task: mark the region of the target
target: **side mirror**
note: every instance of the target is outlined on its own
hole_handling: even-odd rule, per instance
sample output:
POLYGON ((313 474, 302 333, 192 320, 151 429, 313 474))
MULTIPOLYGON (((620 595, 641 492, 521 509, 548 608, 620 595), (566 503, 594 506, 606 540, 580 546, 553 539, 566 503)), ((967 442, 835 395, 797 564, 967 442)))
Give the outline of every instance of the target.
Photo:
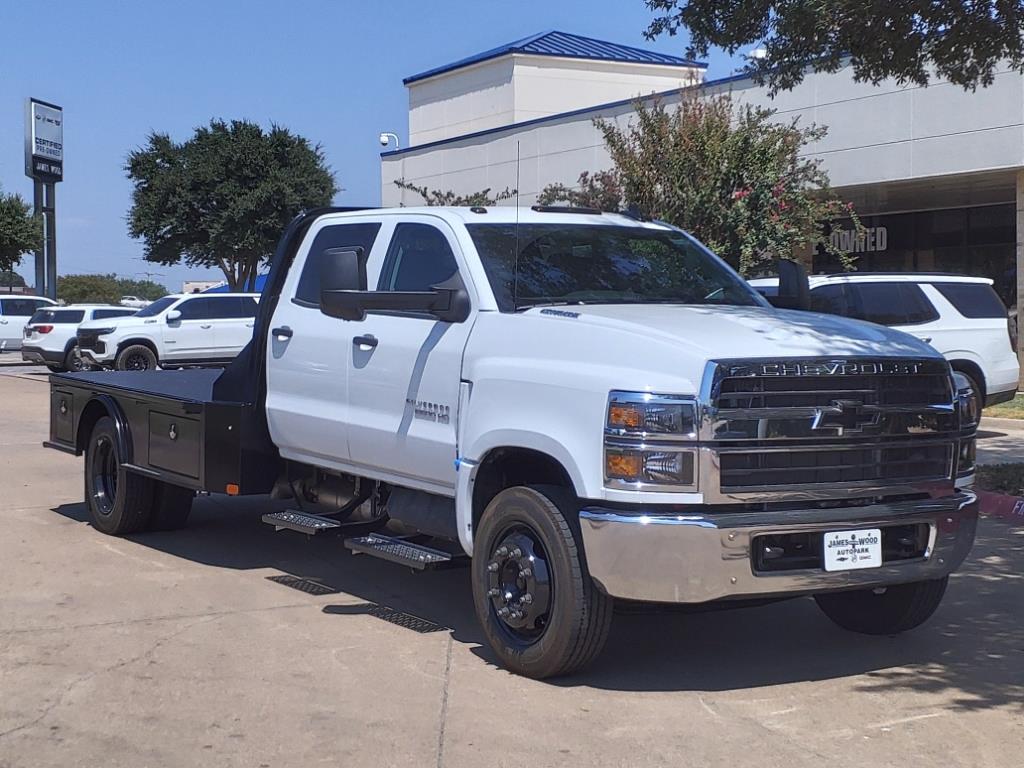
POLYGON ((321 297, 321 310, 324 314, 341 319, 358 321, 364 319, 367 311, 427 312, 441 321, 453 323, 465 321, 469 316, 471 307, 468 293, 460 276, 456 271, 449 279, 427 291, 399 291, 327 290, 322 282, 321 297))
POLYGON ((166 322, 169 324, 179 321, 181 318, 181 312, 178 310, 170 310, 165 317, 166 322))
POLYGON ((367 291, 366 261, 362 247, 327 249, 322 253, 320 261, 320 304, 321 312, 329 316, 347 320, 362 320, 366 313, 353 307, 341 298, 341 294, 367 291))
POLYGON ((771 304, 779 308, 801 310, 806 311, 810 309, 810 294, 808 277, 805 268, 797 262, 787 259, 778 260, 779 281, 778 296, 767 297, 771 304))

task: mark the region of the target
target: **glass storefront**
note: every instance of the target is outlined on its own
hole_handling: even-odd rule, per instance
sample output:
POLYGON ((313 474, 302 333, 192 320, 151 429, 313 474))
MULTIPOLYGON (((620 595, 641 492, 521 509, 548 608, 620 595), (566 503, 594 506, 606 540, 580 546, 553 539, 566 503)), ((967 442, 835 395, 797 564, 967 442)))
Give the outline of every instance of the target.
MULTIPOLYGON (((1016 302, 1015 207, 1012 203, 977 207, 947 209, 898 214, 884 214, 860 217, 865 231, 857 236, 849 220, 833 222, 827 234, 834 244, 855 256, 857 271, 947 272, 986 277, 994 279, 994 288, 1008 306, 1016 302)), ((837 259, 819 247, 813 258, 813 272, 818 273, 841 272, 842 268, 837 259)))

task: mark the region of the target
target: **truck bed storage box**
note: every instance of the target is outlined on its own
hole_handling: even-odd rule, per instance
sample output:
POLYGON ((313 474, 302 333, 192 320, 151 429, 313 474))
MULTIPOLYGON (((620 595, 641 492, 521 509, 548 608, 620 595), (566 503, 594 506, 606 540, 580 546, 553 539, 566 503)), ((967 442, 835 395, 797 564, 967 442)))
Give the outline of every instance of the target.
POLYGON ((51 394, 51 441, 73 444, 75 439, 74 428, 75 419, 74 410, 74 396, 70 390, 62 389, 52 389, 51 394))
POLYGON ((200 478, 201 452, 201 425, 199 419, 153 411, 149 413, 149 464, 155 468, 164 469, 196 479, 200 478))

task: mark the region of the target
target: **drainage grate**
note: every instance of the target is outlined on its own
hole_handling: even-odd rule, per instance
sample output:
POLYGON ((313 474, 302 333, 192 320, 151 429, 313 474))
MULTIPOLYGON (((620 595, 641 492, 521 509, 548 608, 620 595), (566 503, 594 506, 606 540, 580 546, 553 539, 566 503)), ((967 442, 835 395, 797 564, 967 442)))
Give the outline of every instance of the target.
POLYGON ((353 609, 362 609, 361 612, 415 632, 423 634, 441 631, 447 631, 449 628, 419 617, 381 605, 371 603, 367 603, 362 605, 349 607, 353 609))
POLYGON ((270 581, 286 586, 311 595, 318 596, 333 594, 338 594, 339 590, 310 580, 291 575, 281 574, 283 575, 270 576, 266 578, 270 581))

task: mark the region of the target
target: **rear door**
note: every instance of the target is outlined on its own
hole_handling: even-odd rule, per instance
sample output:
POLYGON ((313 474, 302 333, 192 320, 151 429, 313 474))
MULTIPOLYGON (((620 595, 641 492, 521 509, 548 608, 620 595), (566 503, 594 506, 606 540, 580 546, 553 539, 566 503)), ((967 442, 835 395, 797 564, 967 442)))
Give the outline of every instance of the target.
POLYGON ((348 429, 347 374, 354 323, 326 316, 320 310, 320 263, 327 249, 360 249, 369 256, 386 245, 390 228, 377 217, 325 217, 314 224, 296 255, 274 312, 267 347, 267 380, 266 411, 271 437, 285 458, 322 466, 342 468, 348 457, 348 429))
POLYGON ((251 296, 236 296, 230 297, 231 303, 225 307, 232 312, 232 316, 216 320, 216 338, 218 347, 226 357, 235 357, 252 338, 253 329, 257 306, 256 298, 251 296))
POLYGON ((909 333, 930 344, 937 342, 936 335, 940 330, 939 314, 923 292, 918 284, 904 281, 879 282, 849 282, 845 287, 850 316, 894 328, 909 333))
POLYGON ((164 322, 162 359, 178 362, 203 361, 221 357, 216 339, 215 320, 224 310, 223 299, 219 302, 213 297, 199 297, 189 298, 176 305, 173 309, 180 312, 180 317, 174 320, 164 322))

